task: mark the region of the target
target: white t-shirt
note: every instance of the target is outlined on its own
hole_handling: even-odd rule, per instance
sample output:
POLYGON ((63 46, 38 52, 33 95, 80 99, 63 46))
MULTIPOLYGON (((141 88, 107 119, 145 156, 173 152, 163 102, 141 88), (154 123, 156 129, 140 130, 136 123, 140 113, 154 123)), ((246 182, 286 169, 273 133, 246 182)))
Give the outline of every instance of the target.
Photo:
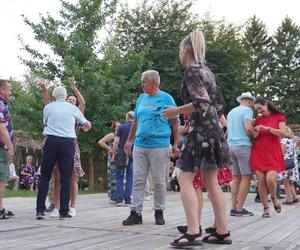
POLYGON ((14 176, 18 176, 16 175, 15 166, 13 162, 12 161, 9 166, 10 176, 10 177, 14 176))

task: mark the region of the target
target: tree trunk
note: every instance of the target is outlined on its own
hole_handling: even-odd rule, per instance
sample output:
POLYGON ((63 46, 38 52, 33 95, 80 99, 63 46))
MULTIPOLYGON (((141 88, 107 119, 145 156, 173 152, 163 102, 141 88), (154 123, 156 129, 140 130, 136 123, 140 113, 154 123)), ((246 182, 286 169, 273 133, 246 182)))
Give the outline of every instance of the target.
POLYGON ((88 157, 89 171, 88 186, 89 191, 93 191, 94 189, 94 166, 93 155, 91 154, 90 153, 88 157))

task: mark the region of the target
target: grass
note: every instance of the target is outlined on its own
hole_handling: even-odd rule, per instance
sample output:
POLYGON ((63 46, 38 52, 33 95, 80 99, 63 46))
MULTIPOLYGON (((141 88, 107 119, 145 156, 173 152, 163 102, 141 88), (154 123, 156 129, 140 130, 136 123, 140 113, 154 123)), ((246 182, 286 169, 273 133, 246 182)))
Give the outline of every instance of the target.
MULTIPOLYGON (((5 199, 6 198, 19 197, 36 197, 37 195, 37 191, 33 191, 20 189, 21 190, 6 190, 4 194, 5 199)), ((81 190, 80 190, 79 191, 79 195, 95 194, 100 192, 97 191, 81 190)))

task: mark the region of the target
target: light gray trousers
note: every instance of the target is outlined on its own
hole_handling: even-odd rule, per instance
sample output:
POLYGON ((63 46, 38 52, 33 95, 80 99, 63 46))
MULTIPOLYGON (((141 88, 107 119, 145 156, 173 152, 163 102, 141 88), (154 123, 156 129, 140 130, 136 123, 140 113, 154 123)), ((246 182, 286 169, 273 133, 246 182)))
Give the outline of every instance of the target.
POLYGON ((132 201, 131 210, 141 213, 142 212, 145 192, 145 188, 148 174, 150 169, 153 182, 154 192, 154 203, 153 210, 161 210, 165 209, 166 197, 166 170, 169 166, 169 147, 157 148, 147 148, 139 147, 135 146, 133 150, 133 180, 132 201))

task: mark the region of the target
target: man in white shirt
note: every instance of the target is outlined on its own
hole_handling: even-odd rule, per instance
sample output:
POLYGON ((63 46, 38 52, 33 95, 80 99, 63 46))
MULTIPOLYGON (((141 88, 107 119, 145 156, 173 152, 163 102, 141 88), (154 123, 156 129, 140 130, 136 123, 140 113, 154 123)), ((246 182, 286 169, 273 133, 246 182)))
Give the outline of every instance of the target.
POLYGON ((13 162, 10 162, 9 165, 9 179, 8 177, 7 182, 9 189, 16 190, 18 189, 19 183, 19 177, 16 173, 15 166, 13 162))

